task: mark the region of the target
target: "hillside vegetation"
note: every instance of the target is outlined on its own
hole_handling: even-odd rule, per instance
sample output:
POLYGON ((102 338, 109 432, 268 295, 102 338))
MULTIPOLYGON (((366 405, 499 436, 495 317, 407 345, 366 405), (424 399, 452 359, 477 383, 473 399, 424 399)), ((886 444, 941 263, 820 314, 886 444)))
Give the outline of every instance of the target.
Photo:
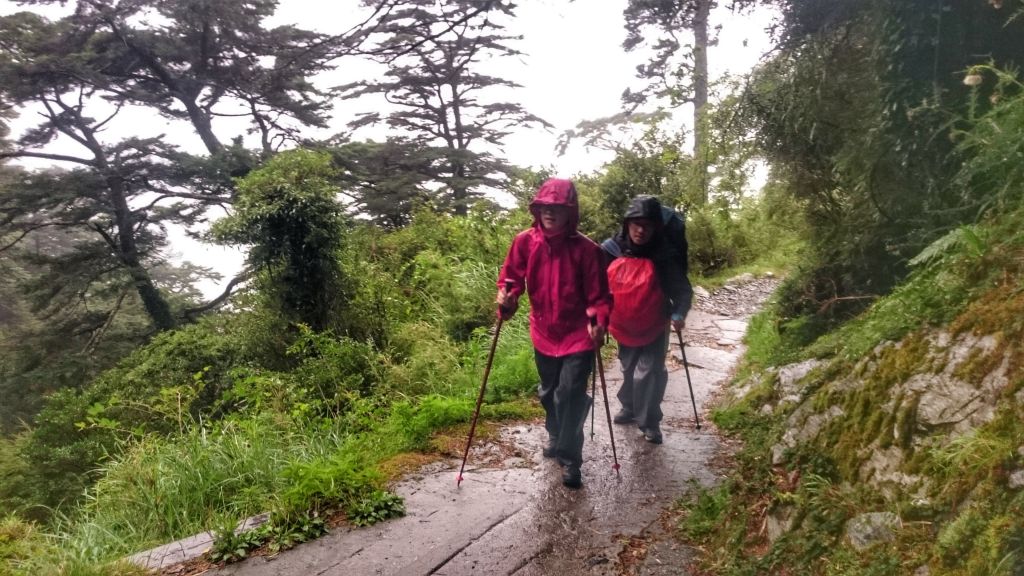
MULTIPOLYGON (((696 496, 681 529, 708 551, 702 563, 715 574, 1024 575, 1024 285, 1024 181, 1019 172, 1024 136, 1024 100, 1014 77, 1000 72, 996 77, 1012 91, 959 137, 972 154, 956 179, 963 186, 996 186, 995 207, 976 223, 959 226, 938 238, 909 261, 912 271, 908 278, 859 314, 809 342, 778 302, 753 320, 747 338, 749 350, 742 369, 713 415, 718 427, 743 441, 731 478, 719 488, 696 496)), ((963 196, 986 192, 976 188, 963 196)))

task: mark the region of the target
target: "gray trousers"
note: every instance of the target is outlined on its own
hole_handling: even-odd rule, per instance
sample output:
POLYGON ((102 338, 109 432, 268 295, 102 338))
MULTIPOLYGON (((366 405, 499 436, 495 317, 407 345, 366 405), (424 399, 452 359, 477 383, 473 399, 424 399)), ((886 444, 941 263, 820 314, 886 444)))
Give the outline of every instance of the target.
POLYGON ((619 357, 623 371, 623 383, 617 395, 623 410, 634 415, 637 425, 642 429, 658 427, 662 419, 661 404, 665 394, 668 378, 665 361, 668 348, 668 330, 650 343, 639 347, 619 346, 619 357))
POLYGON ((546 356, 535 350, 535 358, 540 380, 538 395, 546 414, 545 426, 551 440, 555 445, 558 459, 563 465, 579 467, 582 463, 582 453, 584 438, 584 425, 593 401, 587 393, 587 381, 592 371, 595 359, 593 351, 583 352, 560 357, 546 356))

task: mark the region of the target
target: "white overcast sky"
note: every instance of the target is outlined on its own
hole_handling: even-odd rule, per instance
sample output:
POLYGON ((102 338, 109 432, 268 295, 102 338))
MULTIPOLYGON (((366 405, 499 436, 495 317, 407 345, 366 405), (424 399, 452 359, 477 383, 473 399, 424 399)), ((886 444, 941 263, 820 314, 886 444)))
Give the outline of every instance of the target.
MULTIPOLYGON (((610 153, 573 147, 563 158, 556 155, 555 146, 560 135, 580 122, 614 114, 620 110, 620 95, 627 86, 639 87, 633 76, 636 65, 642 63, 643 55, 623 52, 621 45, 625 37, 622 16, 627 0, 523 0, 518 3, 515 20, 508 24, 507 33, 523 36, 523 40, 512 45, 524 53, 522 57, 497 59, 487 64, 488 73, 515 81, 523 87, 510 94, 502 93, 500 99, 514 99, 527 110, 554 125, 552 130, 528 126, 505 140, 504 156, 513 163, 536 168, 553 167, 557 175, 567 177, 596 170, 612 158, 610 153)), ((765 8, 739 16, 721 8, 713 16, 713 25, 722 25, 717 46, 710 49, 709 58, 712 78, 747 72, 768 49, 769 39, 765 28, 771 23, 772 13, 765 8)), ((341 32, 353 16, 340 2, 324 2, 313 0, 282 0, 274 24, 289 24, 330 32, 341 32)), ((351 118, 354 113, 366 111, 372 104, 368 102, 342 102, 335 111, 339 126, 351 118)), ((360 69, 356 63, 346 62, 334 77, 346 82, 344 69, 360 69)))
MULTIPOLYGON (((628 86, 639 87, 632 74, 644 57, 640 54, 623 52, 621 45, 625 36, 622 15, 627 0, 521 0, 507 32, 524 37, 515 47, 524 53, 521 57, 494 60, 484 72, 516 81, 523 87, 501 97, 514 98, 528 111, 555 125, 552 130, 528 126, 505 139, 504 156, 515 164, 537 168, 551 167, 558 176, 568 177, 597 170, 612 158, 609 152, 573 146, 565 156, 556 156, 555 147, 559 135, 582 121, 612 115, 619 110, 621 92, 628 86)), ((712 81, 726 74, 742 74, 749 70, 769 48, 767 29, 773 14, 764 9, 737 16, 720 7, 712 16, 712 25, 721 25, 717 45, 708 50, 712 81)), ((345 30, 352 21, 356 0, 282 0, 271 25, 290 24, 331 33, 345 30)), ((208 296, 219 292, 218 284, 224 284, 241 266, 242 256, 236 251, 196 243, 175 232, 172 239, 176 250, 195 263, 219 270, 226 278, 218 283, 206 282, 200 287, 208 296)), ((120 115, 119 121, 139 137, 167 132, 169 140, 201 150, 201 143, 192 132, 172 125, 165 120, 142 110, 120 115)), ((372 101, 338 102, 331 132, 338 132, 355 114, 372 108, 372 101)), ((372 73, 372 69, 350 59, 341 61, 339 71, 322 80, 327 86, 342 83, 359 74, 372 73)), ((0 0, 0 15, 28 9, 56 17, 70 10, 74 2, 65 7, 20 6, 10 0, 0 0)), ((31 123, 33 119, 28 115, 12 124, 15 131, 31 123)), ((356 136, 381 138, 382 134, 370 132, 356 136)), ((60 146, 60 152, 77 153, 74 149, 60 146)), ((682 110, 681 118, 689 118, 689 111, 682 110)))

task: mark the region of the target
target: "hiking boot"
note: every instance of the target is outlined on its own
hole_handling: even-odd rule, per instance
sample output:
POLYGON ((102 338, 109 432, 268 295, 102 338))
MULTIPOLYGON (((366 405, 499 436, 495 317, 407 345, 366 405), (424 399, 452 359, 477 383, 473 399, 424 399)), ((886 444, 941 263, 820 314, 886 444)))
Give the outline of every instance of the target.
POLYGON ((657 425, 643 429, 643 435, 646 441, 655 444, 662 444, 663 440, 662 434, 658 425, 657 425))
POLYGON ((613 418, 613 422, 616 424, 624 424, 633 423, 635 420, 634 414, 631 412, 624 409, 620 409, 613 418))
POLYGON ((582 479, 580 467, 570 465, 564 470, 562 477, 562 482, 564 486, 568 488, 577 489, 582 486, 582 479))
POLYGON ((543 448, 542 453, 543 457, 548 458, 552 458, 556 456, 558 452, 557 447, 557 440, 553 439, 549 439, 547 445, 543 448))

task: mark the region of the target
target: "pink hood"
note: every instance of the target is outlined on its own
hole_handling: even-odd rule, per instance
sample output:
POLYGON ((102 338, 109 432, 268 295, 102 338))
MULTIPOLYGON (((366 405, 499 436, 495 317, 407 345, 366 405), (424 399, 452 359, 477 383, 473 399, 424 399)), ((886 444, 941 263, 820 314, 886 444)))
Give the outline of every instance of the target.
POLYGON ((579 209, 577 192, 571 180, 552 178, 545 181, 540 187, 529 205, 530 211, 534 218, 534 227, 541 228, 539 220, 540 216, 539 205, 561 205, 570 208, 570 216, 568 224, 570 236, 577 232, 579 220, 579 209))

